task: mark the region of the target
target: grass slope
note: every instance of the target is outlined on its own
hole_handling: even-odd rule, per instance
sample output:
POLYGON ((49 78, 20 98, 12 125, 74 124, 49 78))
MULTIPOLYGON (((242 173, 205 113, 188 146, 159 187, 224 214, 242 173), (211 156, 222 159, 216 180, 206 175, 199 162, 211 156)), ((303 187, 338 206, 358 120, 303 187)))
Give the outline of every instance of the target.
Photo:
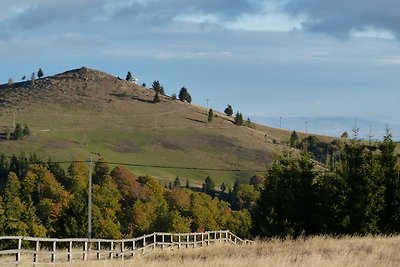
MULTIPOLYGON (((380 236, 372 237, 348 237, 336 238, 320 236, 305 239, 291 240, 283 240, 274 239, 263 242, 257 242, 253 245, 226 245, 224 244, 201 248, 193 248, 170 251, 156 252, 143 256, 138 255, 132 260, 120 261, 105 261, 77 262, 62 264, 64 266, 78 267, 83 266, 87 267, 96 266, 141 266, 164 267, 184 266, 191 267, 220 267, 224 266, 261 267, 267 266, 282 267, 298 266, 296 267, 323 266, 329 267, 338 266, 367 267, 384 266, 389 267, 399 266, 400 258, 398 252, 400 248, 400 236, 384 237, 380 236)), ((36 266, 48 266, 40 264, 36 266)))
MULTIPOLYGON (((16 83, 11 86, 7 85, 0 85, 0 132, 6 132, 6 128, 13 130, 14 115, 17 122, 28 123, 33 135, 21 141, 1 139, 0 144, 0 152, 8 154, 35 153, 44 159, 50 156, 53 160, 62 161, 103 157, 108 161, 149 165, 177 166, 216 169, 245 169, 264 170, 275 154, 285 146, 284 141, 289 139, 290 132, 256 125, 252 128, 242 126, 238 127, 233 124, 233 119, 218 112, 212 123, 207 123, 207 112, 205 108, 162 97, 161 102, 157 104, 151 103, 155 93, 152 90, 130 83, 99 71, 86 68, 81 68, 35 81, 34 86, 29 82, 16 83)), ((150 174, 170 181, 178 175, 183 181, 187 179, 200 184, 208 174, 219 184, 223 181, 233 186, 235 178, 249 178, 254 172, 238 172, 171 169, 137 166, 129 166, 137 174, 150 174)))

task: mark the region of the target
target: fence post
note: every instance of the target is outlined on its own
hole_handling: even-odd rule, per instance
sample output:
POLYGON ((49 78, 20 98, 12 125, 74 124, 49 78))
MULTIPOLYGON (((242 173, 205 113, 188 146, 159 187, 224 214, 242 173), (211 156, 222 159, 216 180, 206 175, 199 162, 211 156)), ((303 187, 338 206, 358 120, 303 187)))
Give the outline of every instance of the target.
POLYGON ((156 237, 156 233, 153 233, 153 243, 154 241, 153 250, 157 249, 156 248, 157 238, 156 237))
POLYGON ((210 244, 210 234, 208 231, 207 236, 207 246, 211 245, 210 244))
POLYGON ((18 252, 16 254, 16 261, 19 262, 20 262, 21 258, 22 242, 22 237, 18 239, 18 252))
POLYGON ((142 254, 146 253, 145 252, 146 242, 146 238, 144 235, 143 241, 143 245, 142 254))
POLYGON ((53 251, 51 258, 51 262, 54 263, 55 263, 56 257, 55 258, 56 254, 56 241, 53 241, 53 248, 52 253, 53 251))
POLYGON ((124 260, 124 248, 125 244, 123 240, 122 239, 121 246, 121 259, 124 260))
POLYGON ((165 243, 164 245, 165 241, 165 237, 163 232, 161 235, 162 243, 161 249, 164 250, 164 249, 165 243))
POLYGON ((86 261, 87 261, 87 257, 88 243, 86 240, 84 243, 84 248, 83 249, 84 251, 83 256, 83 260, 86 261))
POLYGON ((178 249, 182 248, 181 247, 181 236, 182 235, 178 234, 178 249))
POLYGON ((135 256, 136 244, 134 239, 132 242, 132 257, 135 256))
POLYGON ((72 243, 74 242, 70 241, 69 240, 68 253, 68 261, 71 262, 72 262, 72 253, 71 255, 72 251, 72 243))
POLYGON ((100 240, 97 244, 97 251, 98 249, 97 256, 97 260, 100 260, 101 258, 101 243, 100 240))
MULTIPOLYGON (((40 241, 36 241, 36 243, 35 252, 39 252, 40 250, 40 241)), ((34 261, 35 263, 38 262, 38 253, 35 253, 34 256, 34 261)))
POLYGON ((111 251, 109 255, 109 258, 112 259, 114 255, 113 256, 114 247, 114 243, 112 240, 110 243, 110 251, 111 251))

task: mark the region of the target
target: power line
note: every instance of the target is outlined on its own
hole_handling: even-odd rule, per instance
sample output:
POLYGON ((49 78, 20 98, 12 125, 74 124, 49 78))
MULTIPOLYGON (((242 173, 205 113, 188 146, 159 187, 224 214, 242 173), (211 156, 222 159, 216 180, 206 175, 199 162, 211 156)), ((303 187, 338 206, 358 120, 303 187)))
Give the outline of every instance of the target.
MULTIPOLYGON (((210 171, 233 172, 246 172, 263 173, 267 171, 265 170, 249 169, 241 169, 219 168, 204 168, 200 167, 180 166, 163 165, 147 164, 131 163, 117 162, 103 161, 99 161, 102 163, 106 163, 112 165, 138 167, 156 168, 167 169, 187 170, 210 171)), ((80 162, 91 163, 91 160, 74 160, 70 161, 51 161, 51 163, 62 164, 68 164, 80 162)), ((30 164, 38 164, 42 163, 47 164, 47 162, 42 161, 44 162, 33 162, 30 164)))

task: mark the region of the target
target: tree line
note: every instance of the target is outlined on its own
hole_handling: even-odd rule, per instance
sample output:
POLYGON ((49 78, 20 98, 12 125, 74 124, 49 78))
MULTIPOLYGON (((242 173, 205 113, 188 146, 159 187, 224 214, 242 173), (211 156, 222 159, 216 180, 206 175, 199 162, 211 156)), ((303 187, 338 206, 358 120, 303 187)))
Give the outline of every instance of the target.
MULTIPOLYGON (((136 176, 122 165, 112 169, 101 159, 94 164, 93 175, 93 238, 111 238, 132 237, 156 231, 183 232, 228 229, 242 237, 296 237, 304 235, 327 234, 333 235, 352 234, 390 234, 400 232, 400 187, 398 159, 396 144, 392 139, 391 134, 387 133, 382 142, 370 142, 358 140, 335 140, 329 143, 323 142, 314 137, 308 137, 298 141, 303 149, 288 149, 276 157, 264 176, 254 176, 249 179, 237 180, 232 187, 223 183, 217 186, 211 177, 206 177, 201 188, 190 187, 188 179, 183 187, 179 177, 168 185, 164 185, 151 176, 136 176), (326 152, 325 157, 319 157, 326 152)), ((0 235, 26 235, 44 237, 85 237, 87 233, 88 174, 90 165, 82 161, 73 161, 65 171, 60 164, 50 160, 44 162, 34 155, 29 158, 23 155, 9 159, 0 154, 0 235)))
MULTIPOLYGON (((371 142, 359 140, 336 140, 330 143, 321 142, 315 137, 308 137, 296 144, 303 147, 301 152, 287 151, 276 158, 273 164, 267 171, 265 187, 261 194, 254 216, 254 234, 266 236, 296 237, 302 235, 327 234, 339 235, 344 234, 388 234, 400 232, 400 185, 398 161, 399 157, 396 151, 396 144, 392 139, 391 134, 388 130, 382 142, 371 142)), ((290 141, 291 145, 296 145, 294 137, 293 133, 290 141)))
MULTIPOLYGON (((112 238, 133 237, 156 231, 183 232, 229 229, 245 237, 249 235, 251 228, 251 216, 247 210, 233 210, 227 202, 211 196, 203 192, 198 192, 182 187, 169 188, 161 185, 159 181, 149 176, 136 176, 121 165, 111 170, 107 163, 100 160, 94 164, 93 173, 93 211, 92 236, 96 238, 112 238)), ((1 154, 0 159, 0 235, 34 236, 43 237, 87 237, 88 197, 88 179, 89 167, 87 163, 82 161, 72 162, 65 171, 60 164, 52 161, 42 162, 35 156, 27 157, 22 155, 18 157, 14 156, 10 159, 1 154)))

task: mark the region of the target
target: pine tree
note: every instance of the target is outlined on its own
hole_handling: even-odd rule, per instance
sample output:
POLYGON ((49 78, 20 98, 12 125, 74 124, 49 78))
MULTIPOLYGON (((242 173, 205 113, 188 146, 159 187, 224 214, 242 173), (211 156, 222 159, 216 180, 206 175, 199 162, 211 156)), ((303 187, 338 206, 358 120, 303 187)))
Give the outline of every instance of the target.
POLYGON ((289 145, 294 148, 297 148, 299 144, 299 139, 296 131, 293 131, 290 137, 289 145))
POLYGON ((44 74, 41 68, 39 68, 37 75, 39 79, 43 77, 44 75, 44 74))
POLYGON ((214 192, 215 185, 213 181, 210 176, 207 176, 204 183, 203 183, 202 187, 202 191, 208 194, 213 194, 214 192))
POLYGON ((224 113, 228 116, 232 116, 233 115, 233 111, 232 106, 228 104, 224 111, 224 113))
POLYGON ((223 192, 225 192, 227 188, 225 184, 226 183, 222 183, 220 187, 220 190, 223 192))
POLYGON ((24 136, 22 127, 20 123, 17 123, 14 131, 13 136, 15 140, 19 140, 23 138, 23 136, 24 136))
POLYGON ((211 123, 213 119, 214 115, 214 113, 212 109, 210 109, 208 113, 208 123, 211 123))
POLYGON ((173 187, 176 188, 181 188, 181 183, 179 177, 176 177, 176 178, 173 183, 173 187))
POLYGON ((305 153, 299 156, 294 156, 290 152, 276 158, 272 167, 268 170, 265 187, 261 194, 255 214, 256 232, 263 236, 296 237, 304 233, 309 234, 319 233, 319 229, 317 224, 318 220, 315 219, 318 215, 316 196, 316 186, 314 182, 316 178, 316 174, 314 170, 314 164, 309 155, 305 153))
POLYGON ((395 152, 396 148, 396 144, 392 139, 392 134, 389 128, 390 127, 386 127, 386 132, 384 136, 383 141, 379 146, 379 150, 381 151, 380 160, 380 164, 384 170, 384 182, 386 190, 385 191, 385 205, 381 215, 382 220, 381 225, 381 229, 385 232, 389 233, 396 232, 400 232, 400 226, 398 222, 400 221, 400 189, 399 170, 397 164, 397 160, 399 155, 395 152))
POLYGON ((24 124, 23 132, 23 136, 30 136, 31 134, 30 128, 29 128, 27 124, 24 124))
POLYGON ((161 101, 159 94, 160 93, 156 91, 156 92, 153 99, 153 103, 160 103, 161 101))
POLYGON ((192 101, 192 99, 188 91, 185 87, 182 87, 179 93, 178 97, 180 101, 184 101, 188 103, 191 103, 192 101))
POLYGON ((235 116, 235 119, 234 123, 238 126, 244 125, 243 124, 243 117, 242 113, 237 112, 235 116))
POLYGON ((126 81, 131 82, 133 79, 133 77, 130 71, 128 71, 126 77, 126 81))
POLYGON ((160 82, 157 80, 155 80, 152 85, 153 90, 157 93, 162 94, 160 95, 165 95, 164 89, 163 86, 161 86, 160 82))

